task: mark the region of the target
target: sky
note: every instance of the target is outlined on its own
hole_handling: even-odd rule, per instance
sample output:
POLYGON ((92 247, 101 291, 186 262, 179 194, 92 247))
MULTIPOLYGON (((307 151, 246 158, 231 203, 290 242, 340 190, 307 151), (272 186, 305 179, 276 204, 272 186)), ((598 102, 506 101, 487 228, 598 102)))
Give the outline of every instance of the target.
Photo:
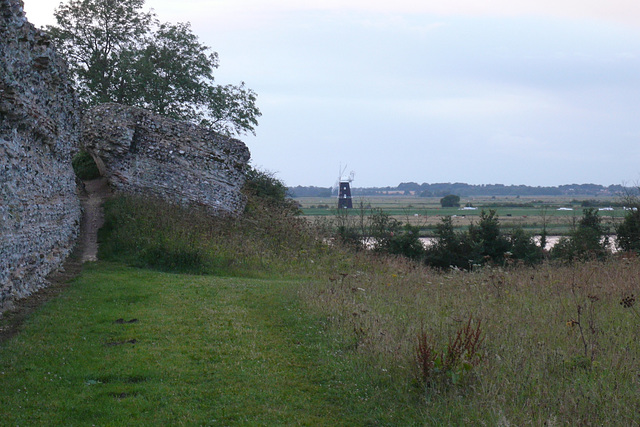
MULTIPOLYGON (((340 171, 355 172, 354 187, 395 186, 403 182, 492 184, 546 186, 587 183, 636 185, 640 180, 640 3, 636 0, 466 0, 394 0, 147 0, 144 10, 153 9, 162 22, 189 22, 202 43, 219 53, 220 66, 215 75, 219 84, 238 84, 243 81, 258 94, 258 106, 263 114, 254 135, 241 136, 252 153, 252 166, 275 173, 286 185, 330 187, 336 184, 340 171)), ((38 26, 55 23, 52 12, 60 2, 53 0, 24 0, 28 20, 38 26)))

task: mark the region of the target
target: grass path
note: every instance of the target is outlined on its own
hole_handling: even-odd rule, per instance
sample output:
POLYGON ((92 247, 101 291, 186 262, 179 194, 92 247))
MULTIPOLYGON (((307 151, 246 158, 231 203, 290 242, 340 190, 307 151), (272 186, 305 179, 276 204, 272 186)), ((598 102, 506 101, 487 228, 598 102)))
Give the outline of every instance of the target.
POLYGON ((393 397, 392 382, 386 373, 371 374, 350 350, 347 343, 329 334, 323 327, 320 319, 310 317, 299 306, 296 290, 300 284, 292 281, 177 275, 133 269, 106 263, 89 265, 64 294, 50 302, 27 321, 22 332, 0 347, 0 414, 3 425, 323 425, 413 424, 419 417, 414 405, 393 397))

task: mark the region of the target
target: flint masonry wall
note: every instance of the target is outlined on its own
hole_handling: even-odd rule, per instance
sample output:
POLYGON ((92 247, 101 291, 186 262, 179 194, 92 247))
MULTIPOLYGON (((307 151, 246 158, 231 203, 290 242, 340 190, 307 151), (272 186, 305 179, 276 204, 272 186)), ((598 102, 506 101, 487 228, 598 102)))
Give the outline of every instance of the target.
POLYGON ((86 113, 81 126, 79 110, 63 60, 58 56, 45 35, 26 21, 21 0, 0 0, 0 313, 15 301, 46 285, 46 276, 60 267, 73 248, 78 235, 81 213, 74 173, 71 166, 71 157, 79 148, 79 135, 82 128, 82 142, 92 154, 112 187, 121 192, 149 194, 159 196, 171 202, 202 205, 217 214, 240 214, 244 208, 245 200, 240 191, 250 154, 246 146, 240 141, 228 138, 201 127, 155 115, 145 110, 113 104, 104 104, 86 113))
POLYGON ((240 191, 245 179, 245 170, 250 157, 249 149, 241 141, 223 136, 208 129, 154 114, 146 110, 117 104, 102 104, 84 114, 82 126, 82 145, 94 157, 99 168, 114 189, 121 192, 153 195, 169 201, 189 205, 195 204, 204 206, 215 214, 240 214, 244 208, 246 200, 240 191))
POLYGON ((78 149, 79 116, 75 98, 66 73, 66 66, 53 49, 45 35, 27 22, 19 0, 0 0, 0 312, 11 305, 12 300, 26 296, 45 285, 45 276, 59 268, 73 247, 78 232, 81 213, 71 161, 72 153, 78 149))

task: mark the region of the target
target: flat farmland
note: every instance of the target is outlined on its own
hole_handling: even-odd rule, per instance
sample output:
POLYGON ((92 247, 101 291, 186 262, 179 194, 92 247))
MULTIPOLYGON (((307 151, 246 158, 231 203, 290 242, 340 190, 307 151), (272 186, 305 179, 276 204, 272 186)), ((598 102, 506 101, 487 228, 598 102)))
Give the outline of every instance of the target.
MULTIPOLYGON (((511 228, 521 227, 533 233, 540 233, 545 224, 549 235, 563 235, 568 233, 581 217, 584 208, 582 204, 583 200, 596 201, 602 221, 614 232, 614 225, 622 221, 626 212, 623 207, 615 206, 617 198, 575 197, 480 197, 461 198, 461 208, 441 208, 440 197, 386 196, 354 196, 353 201, 354 209, 350 210, 349 215, 368 215, 375 211, 380 210, 403 223, 420 226, 422 235, 431 236, 436 226, 444 216, 452 216, 455 227, 464 228, 477 222, 482 210, 496 210, 502 227, 506 232, 511 228)), ((299 203, 304 216, 312 222, 335 216, 337 212, 337 197, 326 198, 310 197, 294 198, 299 203)))

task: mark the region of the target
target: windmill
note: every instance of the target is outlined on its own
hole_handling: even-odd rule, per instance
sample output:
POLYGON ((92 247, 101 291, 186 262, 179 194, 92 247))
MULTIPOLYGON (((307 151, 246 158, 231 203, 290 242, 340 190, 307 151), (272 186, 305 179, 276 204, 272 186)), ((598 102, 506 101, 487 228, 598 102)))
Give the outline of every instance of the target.
POLYGON ((350 184, 354 179, 355 172, 351 171, 348 178, 343 178, 346 166, 344 168, 340 167, 339 172, 339 176, 337 184, 338 188, 338 209, 351 209, 353 208, 351 191, 350 184))

